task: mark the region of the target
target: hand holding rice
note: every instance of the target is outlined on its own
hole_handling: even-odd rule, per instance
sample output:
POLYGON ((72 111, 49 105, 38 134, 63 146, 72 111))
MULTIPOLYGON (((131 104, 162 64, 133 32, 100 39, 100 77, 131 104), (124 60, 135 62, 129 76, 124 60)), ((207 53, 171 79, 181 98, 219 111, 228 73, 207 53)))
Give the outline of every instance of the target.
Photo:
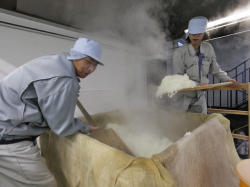
POLYGON ((168 94, 168 95, 171 99, 179 90, 186 88, 192 88, 196 86, 196 83, 193 81, 189 79, 189 77, 185 74, 183 75, 181 75, 165 76, 163 79, 160 86, 159 85, 158 89, 156 93, 156 96, 161 98, 163 95, 168 94))

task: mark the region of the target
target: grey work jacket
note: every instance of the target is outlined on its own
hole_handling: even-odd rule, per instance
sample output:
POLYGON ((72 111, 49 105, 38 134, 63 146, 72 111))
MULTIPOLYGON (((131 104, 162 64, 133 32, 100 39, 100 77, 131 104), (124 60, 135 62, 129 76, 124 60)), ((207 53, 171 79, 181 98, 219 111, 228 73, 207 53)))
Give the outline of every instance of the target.
MULTIPOLYGON (((200 83, 209 83, 209 78, 208 80, 207 76, 209 73, 213 75, 223 82, 227 82, 230 78, 231 77, 228 77, 226 72, 222 71, 220 67, 217 62, 215 53, 213 48, 209 43, 205 42, 203 42, 200 46, 200 53, 204 54, 204 57, 202 61, 201 70, 201 78, 200 80, 199 71, 199 64, 198 66, 199 59, 192 45, 187 43, 185 44, 181 47, 175 50, 173 58, 173 73, 176 74, 182 75, 187 74, 191 80, 195 81, 197 85, 200 83)), ((205 93, 202 91, 191 91, 187 92, 182 93, 190 97, 194 97, 198 95, 202 95, 205 93)))
POLYGON ((35 59, 27 63, 20 67, 3 79, 0 83, 0 139, 10 140, 24 138, 34 136, 38 136, 50 128, 59 136, 67 136, 79 132, 87 134, 89 130, 89 125, 84 123, 79 119, 74 118, 74 113, 77 101, 78 93, 80 88, 79 84, 79 80, 76 75, 74 66, 72 61, 67 60, 67 53, 61 53, 61 54, 45 56, 35 59))

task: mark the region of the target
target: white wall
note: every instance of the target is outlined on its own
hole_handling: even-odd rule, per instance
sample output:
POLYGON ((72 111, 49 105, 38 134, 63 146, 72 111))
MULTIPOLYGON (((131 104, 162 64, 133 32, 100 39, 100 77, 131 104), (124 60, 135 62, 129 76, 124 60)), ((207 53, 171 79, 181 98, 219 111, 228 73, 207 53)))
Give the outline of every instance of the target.
MULTIPOLYGON (((79 99, 88 112, 91 114, 109 111, 124 107, 132 103, 145 107, 145 75, 144 62, 146 59, 144 51, 132 46, 114 40, 92 35, 92 34, 71 28, 30 17, 0 9, 0 39, 1 43, 0 48, 0 79, 2 78, 19 66, 31 60, 40 56, 64 52, 69 52, 73 46, 76 39, 75 38, 84 37, 92 39, 101 44, 103 52, 101 59, 104 62, 105 66, 98 66, 95 72, 85 79, 80 82, 81 90, 79 99), (44 33, 44 31, 60 34, 74 38, 61 37, 54 35, 55 34, 44 33)), ((76 116, 81 115, 79 110, 76 110, 76 116)))

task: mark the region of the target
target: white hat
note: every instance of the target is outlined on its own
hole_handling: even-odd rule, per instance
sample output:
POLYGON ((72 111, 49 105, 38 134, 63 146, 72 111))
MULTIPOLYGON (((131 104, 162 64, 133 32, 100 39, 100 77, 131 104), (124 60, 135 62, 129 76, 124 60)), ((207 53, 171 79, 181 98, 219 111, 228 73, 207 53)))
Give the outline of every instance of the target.
MULTIPOLYGON (((202 16, 200 16, 192 18, 189 22, 188 29, 188 31, 186 35, 186 38, 188 38, 190 32, 192 34, 197 34, 206 32, 207 26, 208 21, 207 18, 206 18, 202 16)), ((207 33, 208 35, 208 32, 207 33)))
POLYGON ((80 59, 84 58, 88 56, 94 59, 99 62, 100 65, 104 65, 100 60, 102 50, 101 49, 101 45, 96 42, 92 40, 85 38, 79 38, 75 43, 74 47, 72 48, 70 53, 67 57, 68 60, 73 60, 80 59))

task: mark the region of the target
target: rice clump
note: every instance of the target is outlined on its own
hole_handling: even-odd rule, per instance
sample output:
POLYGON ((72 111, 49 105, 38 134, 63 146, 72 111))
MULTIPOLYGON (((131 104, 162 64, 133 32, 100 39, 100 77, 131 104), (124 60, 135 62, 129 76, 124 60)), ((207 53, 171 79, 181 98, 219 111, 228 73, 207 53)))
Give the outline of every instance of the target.
POLYGON ((162 81, 156 93, 156 97, 158 97, 162 98, 163 95, 168 94, 168 95, 171 99, 179 90, 186 88, 192 88, 196 86, 196 84, 194 81, 190 80, 188 76, 185 74, 183 75, 179 75, 165 76, 162 81))

